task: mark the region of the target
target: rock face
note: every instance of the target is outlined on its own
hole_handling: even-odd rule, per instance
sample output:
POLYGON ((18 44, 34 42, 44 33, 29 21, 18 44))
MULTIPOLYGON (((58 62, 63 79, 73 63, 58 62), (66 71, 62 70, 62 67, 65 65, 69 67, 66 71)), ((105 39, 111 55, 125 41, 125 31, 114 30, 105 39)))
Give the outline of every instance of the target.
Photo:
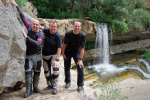
MULTIPOLYGON (((33 16, 37 18, 38 13, 37 8, 35 8, 31 2, 28 2, 24 5, 30 10, 28 11, 32 12, 31 16, 33 17, 33 16), (32 16, 32 14, 33 14, 33 15, 32 16)), ((29 15, 31 14, 27 11, 29 15)), ((24 8, 24 10, 25 10, 25 9, 24 8)))
POLYGON ((23 27, 17 18, 15 10, 9 2, 6 2, 9 0, 3 0, 3 2, 0 0, 0 37, 0 74, 0 93, 5 90, 9 87, 13 87, 17 82, 25 80, 24 79, 24 63, 26 46, 25 45, 25 41, 23 36, 20 31, 24 28, 23 27))
MULTIPOLYGON (((92 22, 87 20, 73 19, 64 19, 62 20, 56 20, 58 23, 58 28, 57 29, 60 33, 62 37, 63 40, 64 38, 65 32, 69 31, 69 30, 73 29, 73 25, 75 21, 80 21, 82 23, 82 27, 81 31, 85 32, 87 37, 87 41, 95 41, 97 29, 97 26, 95 22, 92 22)), ((38 20, 39 20, 41 25, 48 28, 48 25, 51 19, 44 19, 38 18, 38 20)))
MULTIPOLYGON (((111 55, 121 53, 128 51, 135 50, 136 49, 149 48, 150 46, 150 39, 143 39, 145 40, 140 40, 132 42, 122 44, 110 46, 109 49, 110 56, 111 55)), ((98 52, 100 51, 98 47, 97 49, 94 49, 86 50, 84 56, 84 60, 83 58, 84 61, 94 59, 101 56, 100 55, 98 52)))
POLYGON ((146 40, 141 40, 128 43, 121 44, 119 45, 115 45, 110 47, 110 54, 114 54, 121 53, 132 50, 145 48, 150 47, 150 39, 144 39, 146 40))

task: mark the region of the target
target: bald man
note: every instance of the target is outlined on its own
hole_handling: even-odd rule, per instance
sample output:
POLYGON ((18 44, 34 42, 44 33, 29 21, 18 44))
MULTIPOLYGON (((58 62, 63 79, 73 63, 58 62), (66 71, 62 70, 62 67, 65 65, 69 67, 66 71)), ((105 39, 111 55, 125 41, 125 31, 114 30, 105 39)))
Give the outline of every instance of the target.
POLYGON ((38 20, 33 20, 31 24, 29 23, 20 9, 14 0, 10 0, 11 3, 15 6, 16 6, 17 9, 20 15, 21 19, 26 27, 28 31, 28 34, 26 34, 22 29, 21 32, 25 38, 26 40, 26 47, 27 47, 26 51, 26 55, 25 66, 24 65, 25 69, 25 73, 26 89, 26 93, 24 94, 24 98, 29 97, 32 93, 32 71, 34 72, 33 79, 33 91, 36 93, 40 93, 39 88, 38 90, 38 85, 40 77, 38 76, 40 76, 41 68, 41 48, 40 46, 42 41, 43 35, 43 34, 39 29, 40 25, 38 20))
POLYGON ((68 31, 65 35, 63 44, 62 49, 62 54, 64 59, 64 63, 65 79, 65 84, 66 82, 65 88, 69 88, 70 86, 71 80, 70 76, 71 60, 72 56, 77 66, 78 77, 77 82, 78 87, 77 90, 79 91, 83 90, 84 81, 83 83, 84 76, 83 65, 82 59, 84 54, 84 50, 86 42, 86 34, 84 32, 80 31, 81 29, 81 22, 77 21, 75 21, 73 26, 73 30, 68 31))

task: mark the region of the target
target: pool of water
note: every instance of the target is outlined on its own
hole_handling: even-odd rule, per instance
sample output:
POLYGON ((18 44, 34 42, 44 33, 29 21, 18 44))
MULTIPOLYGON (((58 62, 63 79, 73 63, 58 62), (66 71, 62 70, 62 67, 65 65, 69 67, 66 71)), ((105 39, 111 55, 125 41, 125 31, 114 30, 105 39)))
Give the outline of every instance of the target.
POLYGON ((103 67, 99 68, 101 67, 97 64, 100 64, 100 59, 102 58, 97 58, 93 60, 89 61, 85 61, 84 63, 85 67, 84 69, 85 75, 84 80, 87 81, 85 80, 90 80, 96 78, 97 78, 97 81, 94 81, 93 84, 94 84, 104 78, 105 76, 102 76, 102 74, 108 76, 109 78, 105 77, 108 79, 104 80, 105 83, 110 77, 109 76, 115 77, 122 78, 122 80, 129 79, 127 78, 143 79, 143 75, 137 71, 135 70, 137 70, 134 66, 134 64, 136 68, 138 64, 139 66, 141 62, 137 61, 137 58, 142 58, 142 54, 138 52, 127 52, 123 54, 118 54, 110 56, 111 64, 109 64, 116 67, 112 68, 111 66, 107 65, 103 67), (93 66, 94 66, 98 65, 97 70, 95 66, 95 68, 91 68, 93 66), (117 70, 119 69, 120 72, 119 72, 117 71, 115 74, 115 70, 117 70), (129 68, 128 70, 128 66, 132 67, 131 68, 131 69, 129 68), (109 69, 105 70, 106 67, 108 68, 109 69), (126 70, 121 72, 120 70, 126 70), (100 70, 99 72, 97 71, 100 70), (91 67, 89 67, 90 65, 91 67))

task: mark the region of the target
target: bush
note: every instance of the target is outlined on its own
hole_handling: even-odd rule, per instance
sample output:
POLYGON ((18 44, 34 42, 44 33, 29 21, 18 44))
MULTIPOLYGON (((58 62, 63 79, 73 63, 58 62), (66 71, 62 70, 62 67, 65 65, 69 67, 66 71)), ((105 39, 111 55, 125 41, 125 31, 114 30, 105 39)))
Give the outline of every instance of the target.
POLYGON ((115 26, 115 29, 120 31, 121 33, 125 33, 129 31, 128 28, 128 24, 126 22, 122 21, 122 22, 118 20, 114 20, 115 24, 114 22, 115 26))
POLYGON ((21 8, 26 5, 24 4, 29 0, 15 0, 19 7, 21 8))
MULTIPOLYGON (((39 14, 38 17, 44 18, 48 18, 52 19, 56 18, 58 19, 77 18, 81 19, 84 17, 90 17, 90 20, 99 23, 109 23, 114 33, 114 30, 118 31, 122 33, 125 33, 131 30, 128 29, 137 29, 139 30, 144 29, 148 29, 150 26, 150 15, 146 9, 147 9, 146 3, 145 0, 92 0, 94 1, 90 0, 31 0, 31 1, 37 9, 39 14)), ((20 2, 19 0, 16 1, 20 2)), ((25 0, 21 0, 23 1, 25 0)))
POLYGON ((121 88, 119 86, 119 80, 120 82, 121 78, 113 78, 112 80, 112 77, 109 81, 109 83, 112 83, 109 85, 101 83, 103 82, 98 83, 102 92, 103 93, 99 96, 99 100, 119 100, 117 99, 121 100, 125 100, 129 98, 126 96, 122 96, 121 93, 121 88), (114 82, 116 83, 113 83, 114 82))
POLYGON ((136 7, 137 8, 139 9, 140 8, 146 9, 147 7, 146 2, 145 4, 145 0, 137 0, 136 7))
POLYGON ((144 53, 143 59, 144 58, 150 58, 150 53, 148 52, 144 53))
POLYGON ((86 42, 85 50, 86 48, 86 50, 90 49, 94 49, 95 47, 95 41, 91 42, 86 42))

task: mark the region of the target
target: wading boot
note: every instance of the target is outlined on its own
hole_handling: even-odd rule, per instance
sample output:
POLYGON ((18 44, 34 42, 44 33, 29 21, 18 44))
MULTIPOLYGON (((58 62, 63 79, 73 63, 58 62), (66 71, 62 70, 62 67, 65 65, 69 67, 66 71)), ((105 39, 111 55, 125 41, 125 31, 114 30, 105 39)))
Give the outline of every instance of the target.
POLYGON ((25 98, 29 97, 32 93, 32 84, 30 87, 26 87, 26 93, 24 94, 24 98, 25 98))

